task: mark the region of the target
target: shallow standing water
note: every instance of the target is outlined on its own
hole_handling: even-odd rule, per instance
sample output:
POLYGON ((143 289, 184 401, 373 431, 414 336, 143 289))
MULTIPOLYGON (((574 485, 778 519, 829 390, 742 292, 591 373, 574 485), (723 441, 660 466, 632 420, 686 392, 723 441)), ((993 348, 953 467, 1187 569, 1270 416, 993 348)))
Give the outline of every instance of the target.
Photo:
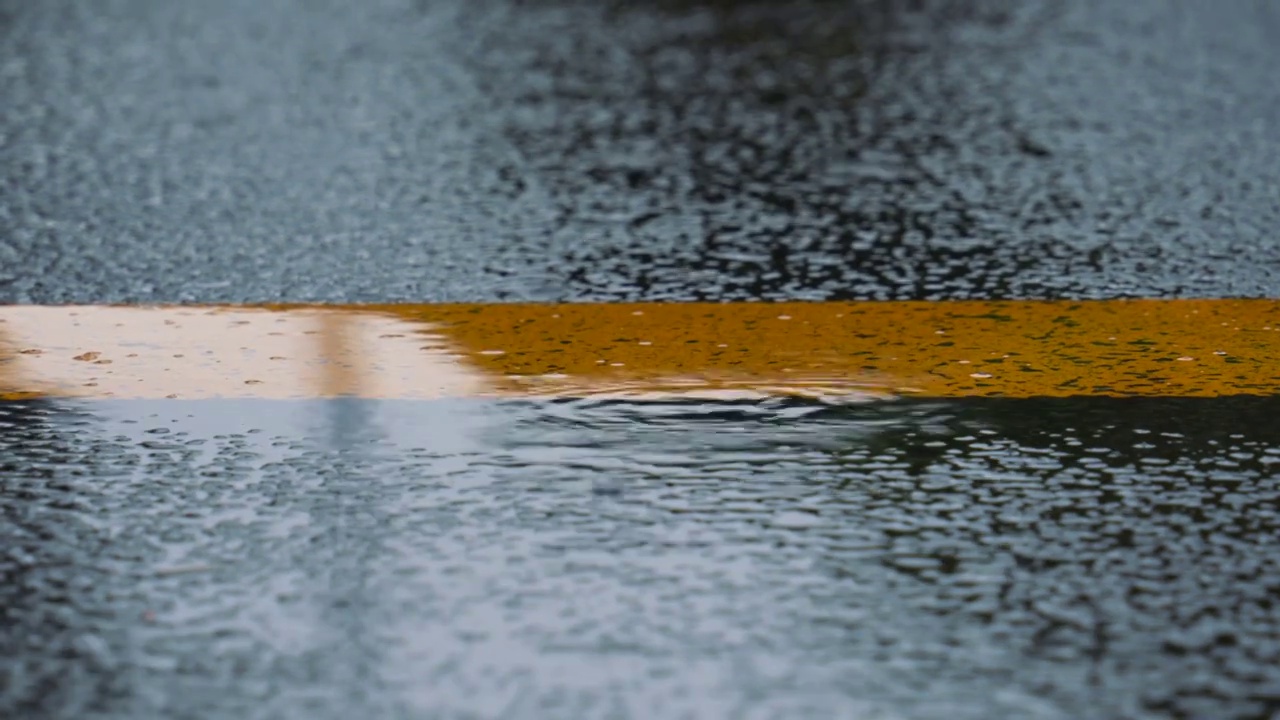
POLYGON ((232 401, 113 401, 5 404, 0 411, 0 509, 5 519, 0 571, 1 645, 13 649, 0 666, 0 714, 15 717, 741 717, 902 718, 1264 716, 1280 704, 1279 516, 1280 401, 1243 399, 882 402, 837 406, 810 402, 232 401))

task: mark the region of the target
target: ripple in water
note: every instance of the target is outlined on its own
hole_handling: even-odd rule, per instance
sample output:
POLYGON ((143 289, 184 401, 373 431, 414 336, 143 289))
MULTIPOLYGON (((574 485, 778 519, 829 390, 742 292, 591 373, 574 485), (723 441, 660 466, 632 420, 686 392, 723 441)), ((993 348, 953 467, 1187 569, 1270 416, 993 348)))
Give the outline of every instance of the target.
POLYGON ((615 700, 635 710, 629 716, 747 716, 751 708, 811 707, 817 717, 1138 717, 1142 708, 1171 706, 1189 716, 1236 716, 1231 700, 1276 687, 1275 556, 1280 429, 1275 399, 958 401, 780 396, 728 399, 597 395, 570 399, 419 401, 166 401, 0 406, 0 516, 8 522, 0 571, 8 629, 0 631, 25 680, 0 696, 0 716, 83 716, 89 707, 112 707, 101 716, 300 717, 303 700, 334 708, 334 716, 604 716, 615 700), (1207 691, 1180 678, 1207 678, 1207 691))

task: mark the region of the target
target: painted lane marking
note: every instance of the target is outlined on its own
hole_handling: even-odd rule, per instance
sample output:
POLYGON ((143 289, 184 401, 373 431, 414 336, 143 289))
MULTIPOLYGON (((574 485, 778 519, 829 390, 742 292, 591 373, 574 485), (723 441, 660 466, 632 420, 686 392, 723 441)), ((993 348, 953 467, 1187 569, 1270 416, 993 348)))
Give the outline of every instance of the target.
POLYGON ((392 398, 496 396, 656 396, 754 397, 783 394, 852 399, 904 395, 934 397, 1211 396, 1280 394, 1280 300, 1111 300, 1107 301, 959 301, 937 302, 395 305, 332 306, 0 306, 0 396, 163 397, 321 397, 347 395, 392 398))

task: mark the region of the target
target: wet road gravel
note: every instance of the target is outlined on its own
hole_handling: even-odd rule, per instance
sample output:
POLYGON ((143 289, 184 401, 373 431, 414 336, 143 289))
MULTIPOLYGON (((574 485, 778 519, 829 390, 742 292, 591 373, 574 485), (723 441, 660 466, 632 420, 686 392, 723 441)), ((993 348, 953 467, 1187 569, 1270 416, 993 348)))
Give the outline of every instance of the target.
MULTIPOLYGON (((904 402, 839 408, 811 405, 315 402, 4 403, 0 416, 0 717, 374 717, 1269 718, 1280 712, 1279 407, 1275 399, 904 402)), ((642 5, 554 2, 0 2, 0 302, 342 301, 1277 296, 1280 213, 1279 9, 1269 2, 808 2, 655 2, 642 5)))

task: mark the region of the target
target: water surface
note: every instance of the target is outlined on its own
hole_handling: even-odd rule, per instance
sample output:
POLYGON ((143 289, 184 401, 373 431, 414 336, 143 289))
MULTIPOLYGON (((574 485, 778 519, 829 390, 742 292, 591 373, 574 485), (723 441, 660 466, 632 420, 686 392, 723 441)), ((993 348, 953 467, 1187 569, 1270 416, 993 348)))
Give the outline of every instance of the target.
POLYGON ((895 401, 835 405, 797 399, 747 402, 236 400, 7 403, 0 410, 0 510, 3 514, 0 710, 9 716, 90 717, 831 717, 915 718, 1229 716, 1277 708, 1280 626, 1276 608, 1280 439, 1275 398, 1209 400, 895 401))

